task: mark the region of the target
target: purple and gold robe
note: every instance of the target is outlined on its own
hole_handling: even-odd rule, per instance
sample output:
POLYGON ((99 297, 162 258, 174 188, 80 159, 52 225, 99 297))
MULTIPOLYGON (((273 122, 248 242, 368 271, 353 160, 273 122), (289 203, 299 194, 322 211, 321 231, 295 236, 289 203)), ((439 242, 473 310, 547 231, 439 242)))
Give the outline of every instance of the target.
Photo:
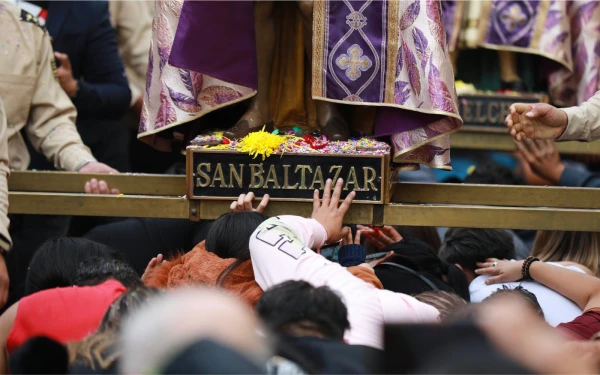
MULTIPOLYGON (((394 150, 393 162, 404 167, 422 164, 437 168, 450 169, 450 134, 458 130, 462 123, 458 110, 453 74, 446 44, 446 35, 439 2, 430 0, 382 1, 339 1, 326 0, 314 2, 312 68, 305 64, 304 51, 296 55, 293 45, 303 45, 301 24, 295 16, 295 3, 282 2, 286 8, 278 15, 285 20, 277 25, 279 38, 271 79, 271 107, 276 126, 299 124, 306 128, 315 128, 314 99, 344 104, 351 110, 362 110, 374 136, 390 136, 394 150), (289 104, 306 97, 305 103, 300 106, 289 104), (304 84, 305 71, 309 84, 304 84)), ((255 38, 252 2, 157 1, 146 93, 138 137, 158 148, 169 148, 165 131, 218 109, 252 97, 257 91, 255 38)))
POLYGON ((448 34, 449 46, 451 51, 457 48, 485 48, 535 54, 554 62, 548 65, 548 91, 553 102, 558 105, 569 106, 581 104, 595 94, 600 85, 600 2, 596 0, 579 0, 575 1, 553 0, 492 0, 480 1, 444 0, 443 5, 444 20, 448 34))

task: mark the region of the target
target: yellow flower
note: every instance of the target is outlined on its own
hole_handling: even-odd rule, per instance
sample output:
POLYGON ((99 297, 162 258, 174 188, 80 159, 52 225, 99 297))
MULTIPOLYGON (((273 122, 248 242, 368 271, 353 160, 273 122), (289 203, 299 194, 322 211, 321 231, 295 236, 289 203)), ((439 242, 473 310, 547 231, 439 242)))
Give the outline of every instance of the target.
POLYGON ((265 131, 264 128, 260 131, 251 133, 246 136, 240 141, 238 143, 236 147, 237 151, 241 152, 248 153, 255 158, 259 155, 261 155, 263 160, 278 150, 280 146, 286 142, 286 138, 281 136, 275 135, 265 131))

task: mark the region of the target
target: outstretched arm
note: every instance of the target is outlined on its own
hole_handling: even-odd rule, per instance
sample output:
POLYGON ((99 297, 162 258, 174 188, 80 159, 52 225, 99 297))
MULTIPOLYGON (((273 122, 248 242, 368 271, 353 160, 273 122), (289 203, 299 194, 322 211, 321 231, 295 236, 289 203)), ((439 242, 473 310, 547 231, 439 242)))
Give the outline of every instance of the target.
MULTIPOLYGON (((539 261, 530 264, 530 276, 536 281, 544 285, 571 300, 578 305, 581 309, 585 311, 591 308, 600 307, 600 279, 594 276, 574 271, 563 267, 559 267, 539 261)), ((483 267, 475 271, 478 275, 490 275, 491 277, 486 280, 486 284, 491 284, 517 281, 523 277, 522 272, 523 261, 514 262, 504 261, 499 261, 496 259, 489 259, 483 263, 478 263, 478 267, 483 267), (498 262, 496 267, 492 266, 494 262, 498 262)))

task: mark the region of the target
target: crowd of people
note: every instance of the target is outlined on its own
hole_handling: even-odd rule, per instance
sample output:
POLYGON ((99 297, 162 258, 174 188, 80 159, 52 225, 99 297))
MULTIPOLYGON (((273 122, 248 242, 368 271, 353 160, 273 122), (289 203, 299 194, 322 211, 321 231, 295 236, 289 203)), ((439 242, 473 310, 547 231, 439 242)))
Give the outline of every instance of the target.
MULTIPOLYGON (((154 373, 159 374, 208 373, 289 374, 350 373, 599 373, 600 365, 600 232, 539 231, 492 229, 343 225, 356 193, 343 193, 343 180, 327 181, 322 191, 315 190, 311 217, 264 215, 270 197, 243 193, 218 220, 195 222, 171 219, 97 218, 92 220, 46 215, 8 215, 7 179, 11 170, 44 169, 96 174, 128 172, 181 173, 185 162, 179 153, 158 153, 147 145, 129 140, 140 122, 147 82, 148 52, 152 39, 154 1, 0 1, 0 306, 0 372, 16 374, 154 373)), ((513 104, 505 122, 517 145, 512 167, 489 152, 477 160, 466 176, 452 182, 600 187, 599 161, 592 157, 561 157, 553 141, 571 140, 590 141, 600 138, 600 92, 579 107, 559 109, 548 104, 513 104)), ((93 178, 83 186, 87 194, 119 194, 118 187, 93 178)))

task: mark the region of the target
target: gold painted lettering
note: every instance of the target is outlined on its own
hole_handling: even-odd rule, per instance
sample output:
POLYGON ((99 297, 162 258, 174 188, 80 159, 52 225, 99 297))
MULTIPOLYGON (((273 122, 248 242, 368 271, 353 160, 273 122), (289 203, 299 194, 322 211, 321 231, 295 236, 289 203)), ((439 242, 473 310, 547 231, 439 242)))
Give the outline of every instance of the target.
POLYGON ((234 178, 237 183, 237 188, 242 188, 243 180, 243 176, 244 164, 239 164, 240 169, 239 170, 239 174, 235 167, 235 165, 230 163, 229 166, 229 188, 234 188, 234 178))
POLYGON ((499 103, 495 101, 493 101, 488 103, 487 112, 487 121, 490 123, 501 123, 502 119, 500 115, 499 117, 498 114, 499 103))
POLYGON ((299 189, 303 190, 307 190, 306 181, 306 172, 308 169, 309 173, 312 173, 312 169, 310 166, 306 165, 297 165, 295 169, 294 173, 297 173, 299 169, 301 172, 301 178, 300 185, 299 189))
POLYGON ((364 184, 363 189, 364 191, 368 191, 372 190, 375 191, 379 191, 373 182, 376 178, 376 170, 370 167, 363 167, 364 179, 364 184), (370 190, 369 188, 369 184, 371 188, 370 190))
POLYGON ((321 191, 324 187, 325 183, 323 176, 322 169, 321 171, 321 166, 317 166, 313 178, 310 188, 310 190, 314 190, 314 186, 318 183, 320 185, 320 189, 321 191))
POLYGON ((476 112, 475 116, 476 118, 476 122, 482 124, 486 123, 486 118, 484 114, 482 112, 483 102, 481 101, 476 101, 475 104, 476 108, 476 112))
POLYGON ((220 188, 227 188, 227 183, 226 185, 225 180, 223 172, 221 163, 218 163, 216 167, 210 187, 215 187, 215 182, 218 181, 220 182, 220 188))
POLYGON ((281 188, 277 180, 275 165, 271 165, 268 172, 267 177, 263 186, 263 188, 268 188, 269 186, 268 187, 269 182, 273 182, 273 188, 275 189, 279 189, 281 188))
POLYGON ((250 164, 251 174, 251 180, 249 188, 251 189, 255 189, 263 187, 264 179, 262 175, 263 171, 263 167, 262 164, 250 164))
POLYGON ((462 115, 465 122, 465 123, 469 123, 473 122, 473 120, 471 108, 471 104, 469 101, 465 100, 462 103, 463 115, 462 115))
POLYGON ((210 163, 200 163, 197 167, 197 171, 198 177, 196 180, 196 186, 199 187, 203 187, 201 188, 207 187, 210 183, 210 178, 208 174, 206 173, 211 171, 211 167, 210 163), (201 169, 205 168, 206 172, 205 172, 201 169), (201 179, 202 177, 204 180, 203 182, 201 179))
POLYGON ((298 185, 298 183, 295 184, 291 186, 289 184, 289 168, 292 166, 290 165, 283 165, 284 171, 284 184, 283 189, 297 189, 298 185))
POLYGON ((335 184, 337 181, 342 170, 343 166, 335 165, 330 167, 329 173, 330 175, 335 168, 336 170, 336 172, 333 178, 332 179, 333 184, 335 184))
POLYGON ((351 167, 347 177, 346 179, 346 183, 343 190, 348 190, 348 185, 352 184, 355 187, 351 190, 355 190, 358 186, 359 187, 355 169, 354 167, 351 167))

